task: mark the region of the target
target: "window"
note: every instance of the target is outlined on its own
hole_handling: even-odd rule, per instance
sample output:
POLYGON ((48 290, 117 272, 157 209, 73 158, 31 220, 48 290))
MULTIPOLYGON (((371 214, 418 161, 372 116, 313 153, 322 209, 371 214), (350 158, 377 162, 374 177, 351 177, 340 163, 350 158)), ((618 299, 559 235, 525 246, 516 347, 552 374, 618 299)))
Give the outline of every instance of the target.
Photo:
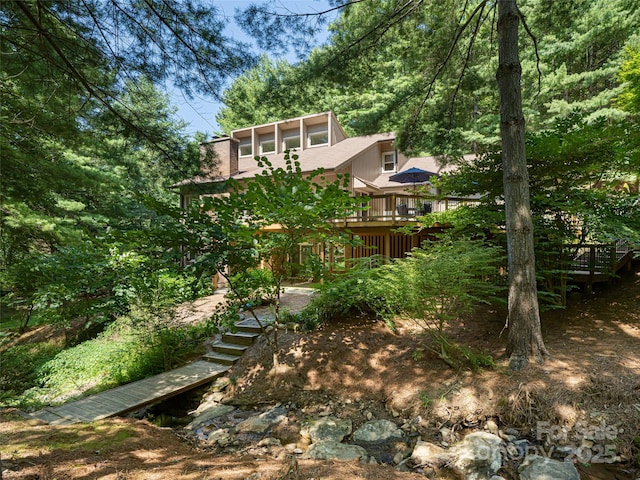
POLYGON ((268 134, 266 135, 261 135, 259 138, 260 154, 264 154, 275 153, 276 149, 275 144, 274 134, 268 134))
POLYGON ((239 155, 240 157, 244 157, 251 156, 252 154, 252 149, 251 138, 246 138, 248 139, 244 139, 240 140, 239 145, 239 155))
POLYGON ((296 130, 294 133, 283 134, 283 150, 288 150, 299 149, 301 144, 300 143, 300 135, 296 130))
POLYGON ((309 147, 315 146, 326 145, 328 144, 328 129, 326 123, 321 125, 315 125, 307 127, 307 143, 309 147))
POLYGON ((394 150, 389 152, 384 152, 382 155, 382 172, 395 172, 397 167, 396 154, 394 150))

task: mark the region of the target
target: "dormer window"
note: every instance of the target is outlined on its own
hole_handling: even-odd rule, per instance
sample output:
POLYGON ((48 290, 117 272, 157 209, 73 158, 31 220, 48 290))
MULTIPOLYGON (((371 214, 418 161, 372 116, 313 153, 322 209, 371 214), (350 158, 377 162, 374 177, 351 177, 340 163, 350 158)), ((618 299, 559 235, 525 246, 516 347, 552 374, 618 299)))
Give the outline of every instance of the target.
POLYGON ((284 132, 282 134, 282 147, 283 151, 288 150, 300 149, 301 144, 300 139, 300 134, 298 129, 290 131, 284 132))
POLYGON ((252 155, 252 145, 251 138, 247 138, 239 141, 239 156, 242 157, 248 157, 252 155))
POLYGON ((327 145, 328 143, 328 127, 325 123, 321 125, 314 125, 307 127, 307 145, 310 147, 316 146, 327 145))
POLYGON ((397 168, 397 157, 395 151, 389 151, 387 152, 383 152, 382 157, 382 172, 395 172, 397 168))
POLYGON ((275 139, 273 134, 267 134, 265 135, 260 135, 259 140, 260 154, 266 154, 275 153, 276 149, 275 139))

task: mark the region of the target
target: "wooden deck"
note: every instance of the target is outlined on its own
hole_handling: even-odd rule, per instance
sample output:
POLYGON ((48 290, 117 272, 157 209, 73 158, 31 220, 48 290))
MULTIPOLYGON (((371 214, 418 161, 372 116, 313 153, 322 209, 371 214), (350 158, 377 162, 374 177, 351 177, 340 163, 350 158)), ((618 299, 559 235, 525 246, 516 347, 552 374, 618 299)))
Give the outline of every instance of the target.
POLYGON ((203 361, 197 361, 188 365, 86 397, 76 401, 56 407, 48 407, 31 414, 31 416, 51 424, 69 424, 81 422, 90 422, 134 411, 145 406, 174 396, 212 381, 226 372, 229 366, 203 361))
POLYGON ((626 242, 618 242, 611 245, 584 245, 577 248, 569 269, 568 274, 572 281, 585 284, 588 291, 590 291, 594 283, 602 282, 606 282, 613 278, 624 268, 630 268, 634 255, 634 251, 626 242))

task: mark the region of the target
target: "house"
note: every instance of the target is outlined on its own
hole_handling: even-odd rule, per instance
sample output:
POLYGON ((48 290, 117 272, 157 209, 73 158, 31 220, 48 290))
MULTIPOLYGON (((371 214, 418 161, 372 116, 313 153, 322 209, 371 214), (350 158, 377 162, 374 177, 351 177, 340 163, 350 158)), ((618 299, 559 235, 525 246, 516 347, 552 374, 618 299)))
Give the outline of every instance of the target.
MULTIPOLYGON (((263 170, 256 165, 255 156, 264 156, 276 167, 285 167, 284 152, 296 150, 303 173, 323 168, 327 179, 331 181, 339 174, 349 174, 351 195, 368 197, 369 208, 353 217, 336 219, 336 224, 351 231, 361 239, 362 247, 336 252, 322 252, 322 256, 329 255, 333 264, 343 263, 345 258, 367 257, 377 252, 391 258, 404 257, 406 252, 417 246, 432 233, 427 230, 409 236, 393 231, 400 226, 416 223, 416 219, 425 213, 442 211, 475 199, 451 198, 435 200, 424 193, 424 186, 432 194, 438 193, 428 180, 449 170, 441 166, 435 157, 407 157, 395 148, 393 132, 354 137, 348 137, 332 112, 324 112, 235 130, 227 137, 221 137, 201 145, 201 159, 207 160, 213 151, 216 161, 208 168, 203 161, 203 175, 183 181, 173 186, 181 194, 181 204, 184 208, 197 197, 221 191, 225 181, 231 178, 241 181, 254 176, 263 170)), ((316 250, 317 246, 301 244, 300 259, 316 250)))

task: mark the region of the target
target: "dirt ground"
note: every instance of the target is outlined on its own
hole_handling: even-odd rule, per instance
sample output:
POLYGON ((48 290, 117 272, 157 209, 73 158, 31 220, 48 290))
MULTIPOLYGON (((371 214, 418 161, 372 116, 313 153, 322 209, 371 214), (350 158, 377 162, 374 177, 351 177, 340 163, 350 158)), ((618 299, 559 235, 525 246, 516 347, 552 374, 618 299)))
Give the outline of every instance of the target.
MULTIPOLYGON (((227 388, 224 401, 245 408, 260 408, 279 403, 294 404, 310 416, 332 404, 333 415, 351 418, 355 428, 366 420, 363 406, 377 418, 417 420, 421 435, 439 443, 442 439, 441 429, 446 426, 452 436, 483 427, 490 418, 502 428, 515 428, 521 437, 534 438, 540 421, 562 427, 572 435, 584 424, 615 427, 614 447, 620 461, 616 466, 579 464, 582 479, 640 479, 637 463, 640 433, 640 267, 611 284, 599 286, 594 294, 571 297, 568 309, 542 313, 543 336, 553 358, 516 373, 510 372, 503 357, 506 335, 500 336, 506 314, 502 309, 484 308, 471 318, 449 326, 449 334, 462 344, 492 354, 499 364, 494 371, 453 370, 430 352, 428 339, 409 321, 399 321, 397 332, 390 331, 384 323, 355 318, 308 333, 288 332, 280 336, 280 367, 272 369, 271 354, 266 344, 259 340, 230 371, 231 386, 227 388)), ((146 420, 110 419, 88 425, 48 426, 22 417, 15 411, 0 412, 2 475, 3 479, 244 479, 249 478, 294 479, 393 479, 426 478, 421 474, 397 472, 392 466, 299 460, 296 475, 290 473, 291 457, 258 453, 253 448, 231 453, 196 444, 175 429, 157 427, 146 420)), ((293 312, 308 300, 308 296, 288 294, 284 300, 293 312)), ((513 478, 507 468, 505 478, 513 478)))

